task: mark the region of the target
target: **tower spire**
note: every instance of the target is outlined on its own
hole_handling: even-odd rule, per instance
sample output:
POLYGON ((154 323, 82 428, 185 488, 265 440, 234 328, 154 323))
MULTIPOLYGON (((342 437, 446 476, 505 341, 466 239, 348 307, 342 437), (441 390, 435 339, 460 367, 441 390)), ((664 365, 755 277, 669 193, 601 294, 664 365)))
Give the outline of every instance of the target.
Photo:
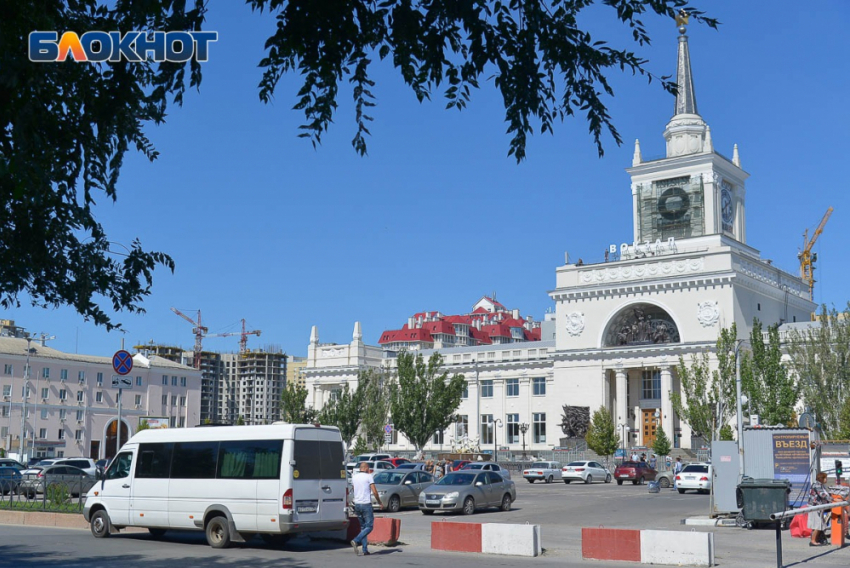
POLYGON ((676 98, 676 102, 674 115, 688 114, 693 115, 698 115, 697 105, 691 69, 687 31, 688 15, 683 11, 677 16, 676 21, 679 26, 677 69, 677 78, 678 92, 676 98))
POLYGON ((677 71, 676 80, 678 87, 676 98, 674 115, 668 123, 664 133, 667 144, 667 158, 713 151, 710 141, 706 145, 707 126, 698 112, 690 59, 687 31, 688 15, 683 9, 676 17, 679 34, 678 40, 677 71))

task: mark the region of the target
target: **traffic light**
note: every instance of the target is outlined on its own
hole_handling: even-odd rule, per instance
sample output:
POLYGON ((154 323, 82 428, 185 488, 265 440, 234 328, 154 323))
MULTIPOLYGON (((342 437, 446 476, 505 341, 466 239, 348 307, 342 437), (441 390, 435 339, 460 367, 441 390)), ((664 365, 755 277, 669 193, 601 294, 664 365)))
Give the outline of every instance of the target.
POLYGON ((841 477, 843 473, 843 465, 841 460, 835 460, 835 471, 836 477, 841 477))

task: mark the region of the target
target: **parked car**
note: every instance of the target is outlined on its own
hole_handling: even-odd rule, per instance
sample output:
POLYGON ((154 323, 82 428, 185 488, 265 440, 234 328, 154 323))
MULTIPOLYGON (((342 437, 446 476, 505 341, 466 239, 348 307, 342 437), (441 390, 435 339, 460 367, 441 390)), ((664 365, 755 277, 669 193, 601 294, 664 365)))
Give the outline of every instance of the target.
MULTIPOLYGON (((363 454, 356 456, 353 461, 346 463, 345 467, 348 477, 352 474, 355 468, 359 467, 359 463, 364 461, 371 462, 379 460, 387 460, 392 458, 391 454, 381 453, 375 453, 371 454, 363 454)), ((391 468, 384 468, 386 469, 392 469, 391 468)))
POLYGON ((670 469, 665 471, 657 471, 655 481, 657 481, 661 488, 668 488, 673 486, 673 480, 674 474, 670 469))
MULTIPOLYGON (((383 470, 387 470, 394 469, 394 467, 390 462, 386 461, 370 461, 364 463, 367 463, 369 467, 369 472, 372 473, 378 472, 383 470)), ((357 464, 353 464, 352 463, 353 467, 349 469, 347 463, 346 468, 349 479, 357 467, 359 469, 359 463, 357 464)))
POLYGON ((510 480, 511 476, 510 471, 496 463, 492 462, 471 462, 463 467, 461 471, 473 470, 492 471, 497 473, 506 479, 510 480))
POLYGON ((4 495, 16 493, 20 484, 22 477, 19 469, 10 465, 0 464, 0 493, 4 495))
POLYGON ((19 472, 27 468, 24 465, 17 461, 13 459, 9 458, 0 458, 0 467, 11 467, 17 469, 19 472))
POLYGON ((516 498, 515 483, 493 471, 462 470, 445 475, 436 483, 424 489, 420 494, 418 504, 423 514, 429 515, 438 510, 443 511, 459 511, 466 515, 473 514, 477 508, 498 507, 504 511, 508 511, 516 498))
POLYGON ((103 470, 106 470, 111 462, 111 458, 109 459, 101 459, 96 461, 95 464, 96 467, 103 470))
POLYGON ((687 464, 675 478, 676 482, 676 487, 681 495, 687 490, 696 490, 697 493, 709 493, 711 489, 712 465, 705 463, 687 464))
POLYGON ((97 467, 95 461, 90 458, 61 458, 54 461, 52 465, 59 465, 59 464, 76 467, 83 470, 88 474, 94 476, 96 475, 97 467))
POLYGON ((634 484, 642 484, 648 481, 656 480, 657 471, 651 468, 648 463, 637 461, 626 461, 616 468, 614 474, 618 485, 622 485, 623 481, 630 481, 634 484))
POLYGON ((391 463, 396 467, 397 467, 402 464, 409 463, 411 461, 405 458, 388 458, 383 461, 387 461, 391 463))
MULTIPOLYGON (((397 512, 402 506, 418 506, 419 495, 423 489, 434 483, 434 478, 429 472, 393 469, 382 471, 374 475, 375 485, 383 505, 382 509, 391 512, 397 512)), ((373 494, 373 505, 377 505, 373 494)))
POLYGON ((462 469, 464 467, 472 461, 468 460, 456 459, 458 460, 453 460, 452 465, 452 471, 458 471, 462 469))
POLYGON ((600 463, 593 461, 575 461, 567 464, 561 470, 561 478, 566 485, 574 481, 581 481, 587 484, 597 481, 603 481, 606 483, 610 483, 612 479, 612 473, 600 463))
POLYGON ((64 465, 52 465, 44 468, 36 474, 24 474, 19 487, 19 492, 31 498, 40 493, 44 493, 46 488, 53 486, 64 486, 72 497, 76 497, 86 493, 96 482, 96 477, 88 474, 76 467, 64 465))
POLYGON ((396 466, 396 469, 407 470, 423 470, 426 464, 423 462, 406 462, 396 466))
POLYGON ((551 484, 560 473, 561 467, 559 462, 543 461, 538 462, 535 462, 528 468, 523 471, 523 476, 528 482, 533 484, 536 481, 541 480, 551 484))

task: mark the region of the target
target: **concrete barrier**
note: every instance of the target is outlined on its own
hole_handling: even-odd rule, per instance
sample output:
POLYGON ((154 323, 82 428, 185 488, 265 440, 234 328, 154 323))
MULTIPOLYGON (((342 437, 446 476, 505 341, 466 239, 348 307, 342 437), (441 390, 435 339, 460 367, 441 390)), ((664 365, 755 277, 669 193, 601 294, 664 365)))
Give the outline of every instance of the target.
POLYGON ((647 564, 710 566, 714 564, 714 533, 647 530, 642 530, 640 543, 641 553, 641 562, 647 564))
POLYGON ((460 552, 474 552, 492 554, 536 557, 542 554, 542 544, 540 526, 527 524, 473 523, 437 521, 431 523, 431 549, 460 552))
POLYGON ((641 530, 628 529, 582 528, 582 558, 589 559, 641 562, 641 530))
POLYGON ((470 523, 437 521, 431 523, 431 549, 438 550, 464 552, 482 552, 482 525, 478 523, 470 523))
MULTIPOLYGON (((389 546, 393 546, 397 543, 400 536, 401 519, 382 517, 375 517, 374 521, 373 530, 367 537, 368 544, 379 544, 389 546)), ((358 519, 355 517, 350 517, 348 527, 344 529, 333 531, 322 531, 309 533, 310 537, 337 540, 348 543, 360 533, 361 529, 358 519)))
POLYGON ((481 549, 482 553, 535 557, 542 554, 542 545, 540 529, 540 525, 526 525, 488 523, 482 525, 481 536, 481 549))
POLYGON ((594 528, 582 528, 582 558, 589 559, 639 562, 645 564, 689 565, 698 566, 712 566, 714 562, 714 533, 672 531, 594 528))

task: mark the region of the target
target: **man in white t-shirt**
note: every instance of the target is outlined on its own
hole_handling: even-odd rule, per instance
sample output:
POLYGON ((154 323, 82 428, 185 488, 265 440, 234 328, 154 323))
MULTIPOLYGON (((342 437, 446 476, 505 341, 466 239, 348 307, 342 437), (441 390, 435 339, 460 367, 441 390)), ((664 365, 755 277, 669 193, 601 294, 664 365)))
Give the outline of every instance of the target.
POLYGON ((354 473, 352 481, 354 500, 354 509, 362 531, 350 542, 357 555, 369 555, 367 548, 367 535, 373 531, 374 515, 371 497, 374 496, 379 507, 383 507, 372 475, 369 471, 369 465, 365 462, 360 462, 359 471, 354 473))

